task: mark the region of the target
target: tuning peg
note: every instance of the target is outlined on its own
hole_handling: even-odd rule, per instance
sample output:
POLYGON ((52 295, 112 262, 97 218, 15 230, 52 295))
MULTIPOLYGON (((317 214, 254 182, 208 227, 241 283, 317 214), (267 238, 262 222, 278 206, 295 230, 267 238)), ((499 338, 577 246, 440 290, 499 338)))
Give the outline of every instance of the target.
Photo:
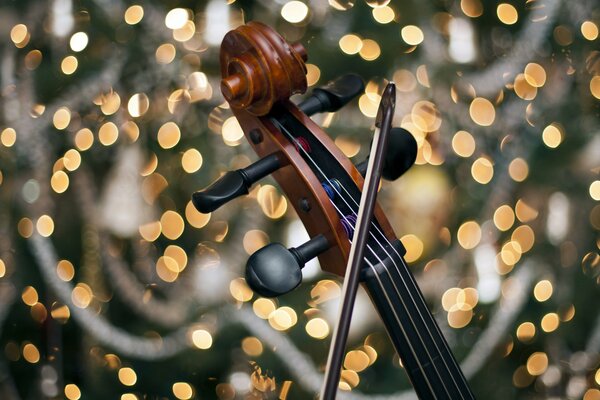
POLYGON ((276 154, 272 154, 244 168, 228 172, 204 190, 193 193, 192 197, 192 201, 197 210, 203 213, 210 213, 229 201, 235 198, 248 193, 248 189, 257 181, 277 170, 281 165, 279 158, 276 154))
POLYGON ((337 78, 326 85, 313 90, 311 95, 299 104, 298 106, 306 115, 310 116, 316 113, 325 112, 334 112, 338 110, 362 92, 363 92, 365 87, 362 78, 358 75, 350 73, 337 78))
POLYGON ((301 283, 302 277, 301 270, 307 262, 326 250, 330 247, 328 240, 322 235, 318 235, 309 241, 296 248, 292 248, 286 249, 281 243, 272 243, 260 249, 250 256, 246 265, 246 282, 253 291, 264 297, 276 297, 287 293, 294 289, 301 283))
MULTIPOLYGON (((386 154, 382 171, 382 175, 384 179, 391 181, 395 180, 407 171, 414 163, 416 159, 418 149, 416 141, 410 132, 402 128, 391 128, 386 154)), ((368 157, 367 159, 356 166, 359 172, 364 176, 368 165, 368 157)))

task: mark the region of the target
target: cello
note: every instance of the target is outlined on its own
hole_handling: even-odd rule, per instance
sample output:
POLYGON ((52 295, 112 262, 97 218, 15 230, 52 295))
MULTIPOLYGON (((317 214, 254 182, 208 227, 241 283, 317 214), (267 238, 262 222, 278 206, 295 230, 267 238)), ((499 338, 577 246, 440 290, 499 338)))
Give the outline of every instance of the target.
MULTIPOLYGON (((193 205, 202 213, 211 212, 237 197, 247 194, 254 183, 271 174, 286 194, 311 238, 307 243, 289 249, 279 243, 271 243, 251 255, 246 266, 246 281, 255 292, 266 297, 276 297, 292 291, 301 283, 303 265, 317 256, 323 270, 343 277, 349 256, 366 169, 366 162, 356 166, 337 148, 332 139, 309 117, 315 113, 336 111, 365 89, 361 79, 355 75, 343 76, 324 88, 315 89, 312 95, 298 105, 290 101, 290 96, 307 90, 306 71, 307 52, 300 43, 289 44, 273 29, 259 22, 250 22, 226 33, 220 49, 221 90, 250 144, 260 159, 248 167, 228 172, 207 188, 192 194, 193 205)), ((372 299, 418 397, 422 399, 475 399, 473 394, 403 257, 406 251, 394 232, 381 207, 375 203, 361 263, 360 280, 372 299)), ((408 132, 396 127, 391 133, 389 149, 384 159, 383 178, 395 179, 410 167, 416 158, 416 142, 408 132)))

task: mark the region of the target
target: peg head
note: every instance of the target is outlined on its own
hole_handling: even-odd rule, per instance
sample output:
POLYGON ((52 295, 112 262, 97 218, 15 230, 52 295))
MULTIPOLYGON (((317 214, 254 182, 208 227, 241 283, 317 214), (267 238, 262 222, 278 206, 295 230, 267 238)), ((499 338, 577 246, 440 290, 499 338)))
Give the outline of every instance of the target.
POLYGON ((262 296, 267 297, 276 297, 287 293, 293 290, 300 284, 302 279, 301 266, 294 254, 280 243, 271 243, 254 253, 249 259, 246 266, 246 281, 252 290, 262 296))

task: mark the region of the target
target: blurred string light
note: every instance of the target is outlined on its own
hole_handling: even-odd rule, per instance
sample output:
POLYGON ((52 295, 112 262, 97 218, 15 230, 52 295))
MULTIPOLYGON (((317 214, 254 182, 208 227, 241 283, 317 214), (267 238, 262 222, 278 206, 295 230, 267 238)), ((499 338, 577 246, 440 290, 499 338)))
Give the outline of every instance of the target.
POLYGON ((74 26, 73 7, 72 0, 53 0, 51 8, 51 22, 52 32, 59 37, 65 37, 72 30, 74 26))
POLYGON ((132 25, 138 24, 143 18, 144 16, 144 10, 142 6, 140 5, 133 5, 129 7, 128 7, 124 14, 124 19, 127 24, 132 25))
POLYGON ((84 50, 87 46, 89 41, 88 35, 84 32, 76 32, 71 36, 70 41, 70 46, 72 50, 76 52, 80 52, 84 50))
POLYGON ((230 20, 231 17, 230 12, 231 9, 225 1, 217 0, 211 0, 207 5, 205 10, 206 20, 206 28, 204 38, 208 45, 215 46, 220 44, 225 34, 231 29, 230 20))
POLYGON ((502 3, 497 6, 497 16, 501 22, 507 25, 511 25, 515 24, 518 20, 518 12, 514 6, 508 3, 502 3))
POLYGON ((455 61, 461 63, 469 63, 474 61, 476 56, 475 41, 475 34, 473 30, 473 27, 469 21, 463 18, 452 18, 448 24, 448 32, 450 39, 448 49, 451 58, 455 61))
POLYGON ((418 26, 412 25, 406 25, 401 30, 401 36, 404 41, 408 44, 414 46, 419 45, 424 39, 424 35, 422 31, 418 26))
POLYGON ((284 4, 281 10, 281 16, 287 21, 291 23, 299 23, 303 21, 307 18, 309 11, 308 7, 305 3, 296 0, 292 0, 284 4))
POLYGON ((383 24, 387 24, 393 21, 396 16, 394 10, 390 7, 386 5, 382 7, 373 8, 372 11, 373 18, 379 23, 383 24))

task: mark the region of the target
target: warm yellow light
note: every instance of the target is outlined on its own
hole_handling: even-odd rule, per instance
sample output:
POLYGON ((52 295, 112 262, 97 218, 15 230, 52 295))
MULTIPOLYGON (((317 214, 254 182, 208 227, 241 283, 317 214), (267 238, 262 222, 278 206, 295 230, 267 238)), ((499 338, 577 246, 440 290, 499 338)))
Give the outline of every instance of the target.
POLYGON ((121 104, 121 100, 119 94, 112 90, 107 93, 100 95, 96 100, 96 104, 98 104, 103 114, 107 115, 111 115, 115 113, 119 110, 121 104))
POLYGON ((597 39, 599 35, 599 31, 598 27, 594 22, 590 21, 584 21, 581 26, 581 32, 584 38, 590 41, 593 41, 597 39))
POLYGON ((306 75, 307 79, 307 86, 311 86, 315 85, 318 81, 320 77, 321 72, 318 66, 308 63, 306 65, 307 71, 306 75))
POLYGON ((248 286, 243 278, 236 278, 230 282, 229 288, 231 296, 238 301, 242 302, 246 302, 251 300, 254 294, 252 290, 248 286))
POLYGON ((200 349, 208 349, 212 346, 213 340, 212 335, 207 331, 203 329, 193 330, 192 337, 192 341, 195 346, 200 349))
POLYGON ((187 20, 183 26, 179 28, 174 30, 172 35, 175 40, 181 42, 185 42, 191 39, 194 35, 196 31, 195 23, 191 20, 187 20))
POLYGON ((101 144, 105 146, 109 146, 115 143, 118 138, 119 131, 116 125, 112 122, 105 122, 100 128, 98 133, 98 137, 101 144))
POLYGON ((540 324, 543 331, 549 333, 554 331, 558 328, 560 321, 558 314, 554 313, 547 313, 542 319, 540 324))
POLYGON ((452 146, 455 153, 461 157, 470 157, 474 153, 476 146, 475 141, 473 137, 469 132, 460 130, 453 137, 452 142, 452 146))
POLYGON ((492 164, 489 159, 484 157, 479 157, 472 165, 471 172, 473 177, 475 181, 482 184, 486 184, 490 182, 492 178, 494 173, 494 169, 492 164))
POLYGON ((185 172, 189 173, 193 173, 199 170, 202 166, 203 160, 201 153, 197 150, 192 148, 185 151, 182 156, 181 165, 185 172))
POLYGON ((386 5, 387 6, 375 8, 372 11, 373 18, 379 23, 384 24, 385 24, 389 23, 393 21, 395 17, 395 13, 394 10, 390 7, 386 5))
POLYGON ((136 93, 129 99, 127 107, 129 114, 133 117, 139 117, 143 115, 148 111, 149 107, 149 101, 148 96, 144 93, 136 93))
POLYGON ((18 24, 14 26, 13 27, 10 32, 10 37, 14 44, 19 44, 23 42, 27 39, 28 33, 28 29, 26 25, 22 24, 18 24))
POLYGON ((173 30, 178 29, 184 27, 190 16, 188 10, 181 8, 177 8, 170 10, 167 14, 165 18, 165 24, 168 28, 173 30))
POLYGON ((70 261, 66 260, 61 260, 57 263, 56 272, 58 277, 62 280, 66 282, 70 281, 73 279, 75 272, 73 264, 70 261))
POLYGON ((527 225, 523 225, 516 228, 513 232, 511 236, 511 240, 518 243, 523 253, 528 252, 533 247, 535 240, 535 235, 533 229, 527 225))
POLYGON ((516 182, 520 182, 524 181, 527 177, 529 173, 529 168, 527 163, 524 159, 520 158, 516 158, 511 161, 508 168, 510 177, 516 182))
POLYGON ((360 350, 354 350, 347 353, 344 359, 344 363, 343 364, 346 369, 355 371, 356 372, 360 372, 367 368, 370 364, 370 360, 368 356, 364 351, 360 350))
POLYGON ((524 72, 524 76, 527 82, 534 87, 541 87, 545 84, 546 80, 546 73, 544 68, 540 65, 536 63, 530 63, 526 65, 524 72))
POLYGON ((207 225, 211 217, 211 213, 205 214, 198 211, 190 200, 186 206, 185 213, 186 219, 191 226, 198 229, 202 228, 207 225))
POLYGON ((28 286, 23 289, 21 296, 22 300, 26 305, 31 306, 32 306, 38 302, 39 298, 37 291, 34 287, 30 286, 28 286))
POLYGON ((460 245, 465 249, 472 249, 480 243, 481 237, 481 229, 478 223, 474 221, 467 221, 460 226, 457 233, 457 238, 460 245))
POLYGON ((518 219, 522 222, 528 222, 537 218, 539 212, 535 209, 527 204, 526 202, 519 198, 515 206, 515 212, 518 219))
POLYGON ((263 351, 263 346, 261 342, 258 338, 254 337, 247 337, 242 340, 241 345, 242 345, 242 349, 247 355, 256 357, 261 355, 263 351))
POLYGON ((542 136, 543 141, 545 145, 551 148, 555 148, 559 146, 562 141, 562 133, 560 128, 556 124, 551 124, 546 127, 543 131, 542 136))
POLYGON ((173 384, 172 389, 173 393, 177 399, 183 400, 187 400, 192 398, 194 393, 192 386, 189 383, 185 382, 177 382, 173 384))
POLYGON ((81 395, 81 392, 77 385, 73 384, 67 384, 64 389, 65 397, 70 400, 76 400, 80 399, 81 395))
POLYGON ((63 159, 63 162, 64 166, 67 170, 72 171, 76 170, 81 164, 81 156, 79 152, 74 149, 70 149, 65 152, 63 159))
POLYGON ((361 147, 359 142, 348 137, 342 136, 338 136, 334 141, 337 147, 349 158, 353 157, 359 153, 361 147))
POLYGON ((589 189, 589 193, 592 199, 598 201, 600 201, 600 180, 596 180, 590 184, 589 189))
POLYGON ((517 338, 522 342, 528 342, 532 339, 533 339, 536 333, 536 329, 534 324, 530 322, 525 322, 521 324, 520 324, 516 332, 517 338))
POLYGON ((591 93, 595 98, 600 100, 600 76, 594 76, 590 81, 590 91, 591 93))
POLYGON ((364 60, 368 61, 372 61, 376 59, 380 56, 381 52, 380 46, 376 41, 369 39, 364 39, 359 54, 364 60))
POLYGON ((295 0, 287 2, 282 8, 281 11, 281 16, 287 21, 291 23, 299 23, 305 20, 308 15, 309 10, 307 5, 300 1, 295 0))
POLYGON ((501 22, 507 25, 511 25, 515 24, 518 20, 518 13, 516 9, 513 5, 506 3, 500 3, 497 8, 497 16, 501 22))
POLYGON ((457 309, 452 311, 448 312, 447 318, 449 326, 456 329, 463 328, 471 322, 473 315, 473 309, 465 310, 457 309))
POLYGON ((25 63, 25 67, 29 70, 35 70, 41 63, 43 57, 42 52, 36 49, 35 50, 31 50, 25 57, 24 61, 25 63))
POLYGON ((160 234, 161 230, 161 225, 160 221, 150 222, 151 223, 144 224, 139 227, 139 232, 143 239, 149 242, 152 242, 156 240, 160 234))
POLYGON ((82 283, 78 283, 73 289, 71 293, 71 299, 74 305, 80 308, 87 308, 93 300, 93 294, 90 287, 86 284, 82 283))
POLYGON ((237 119, 232 116, 227 119, 223 122, 222 129, 222 134, 223 140, 227 145, 232 146, 237 146, 243 138, 244 133, 237 119))
POLYGON ((461 9, 465 15, 469 17, 474 18, 481 16, 483 12, 483 6, 479 0, 461 0, 460 5, 461 9))
POLYGON ((137 381, 137 375, 133 369, 128 367, 124 367, 119 369, 118 374, 119 381, 124 385, 127 386, 134 386, 137 381))
POLYGON ((274 312, 277 308, 275 301, 271 299, 263 298, 259 298, 253 302, 253 310, 255 314, 259 317, 263 319, 268 319, 270 314, 274 312))
POLYGON ((544 302, 548 300, 552 296, 553 290, 552 283, 548 280, 542 280, 535 285, 534 290, 534 296, 538 302, 544 302))
POLYGON ((533 86, 527 79, 525 74, 518 74, 515 78, 513 88, 518 97, 524 100, 532 100, 536 97, 537 93, 537 87, 533 86))
POLYGON ((513 211, 511 207, 507 205, 503 205, 497 208, 494 214, 494 218, 493 216, 494 223, 498 229, 502 231, 506 231, 511 228, 515 220, 515 216, 513 211))
POLYGON ((75 141, 75 146, 81 151, 85 151, 92 147, 94 141, 94 137, 92 131, 87 128, 83 128, 76 133, 74 141, 75 141))
POLYGON ((36 346, 30 343, 27 343, 23 348, 23 358, 28 362, 32 364, 38 363, 40 359, 40 355, 39 351, 36 346))
POLYGON ((54 228, 54 222, 52 218, 47 215, 43 215, 37 219, 36 228, 38 232, 41 236, 48 237, 53 234, 54 228))
POLYGON ((184 221, 180 214, 171 210, 167 210, 162 216, 160 220, 163 235, 169 239, 174 240, 180 237, 184 230, 184 221))
POLYGON ((63 171, 57 171, 52 175, 51 180, 51 186, 53 190, 57 193, 62 193, 66 191, 69 185, 69 178, 67 174, 63 171))
POLYGON ((527 370, 530 374, 534 376, 538 376, 544 373, 548 366, 548 358, 546 354, 542 352, 535 352, 528 358, 527 363, 527 370))
POLYGON ((9 127, 10 128, 6 128, 1 132, 0 137, 0 143, 6 147, 11 147, 15 144, 16 140, 17 137, 16 132, 14 129, 9 127))
POLYGON ((78 61, 76 57, 74 56, 66 56, 61 62, 61 71, 66 75, 70 75, 74 73, 77 69, 78 67, 78 61))
POLYGON ((363 45, 362 39, 358 36, 354 34, 348 34, 339 39, 339 44, 340 48, 344 53, 349 54, 358 54, 361 49, 363 45))
POLYGON ((264 185, 259 190, 257 194, 257 200, 264 214, 271 219, 277 219, 282 217, 287 210, 287 201, 285 197, 281 195, 277 189, 271 185, 264 185))
POLYGON ((70 46, 72 50, 76 52, 80 52, 86 48, 88 44, 89 40, 88 35, 84 32, 76 32, 71 36, 70 41, 70 46))
POLYGON ((69 125, 71 118, 71 114, 69 109, 65 107, 61 107, 54 113, 53 118, 53 123, 56 129, 63 130, 69 125))
POLYGON ((419 259, 423 252, 424 246, 422 241, 415 235, 411 234, 407 234, 400 239, 407 251, 404 257, 407 262, 413 262, 419 259))
POLYGON ((17 228, 20 235, 25 238, 30 238, 33 233, 34 228, 33 226, 33 222, 28 218, 23 218, 19 220, 17 227, 17 228))
POLYGON ((175 46, 169 43, 166 43, 159 46, 156 51, 155 54, 156 61, 160 64, 167 64, 171 63, 174 59, 176 55, 176 50, 175 46))
POLYGON ((322 339, 326 338, 329 334, 330 328, 326 320, 322 318, 312 318, 306 323, 305 329, 309 336, 318 339, 322 339))
POLYGON ((134 25, 140 22, 142 19, 144 15, 144 11, 142 6, 138 5, 133 5, 128 8, 127 9, 124 14, 124 19, 126 23, 130 25, 134 25))
POLYGON ((495 119, 495 109, 492 103, 488 100, 480 97, 476 97, 471 103, 469 109, 470 115, 473 121, 479 125, 484 126, 488 126, 492 125, 495 119))
POLYGON ((168 245, 164 252, 164 256, 169 258, 175 261, 177 265, 167 265, 167 267, 174 268, 174 272, 181 272, 186 268, 188 260, 185 250, 180 247, 176 245, 168 245))
POLYGON ((401 31, 401 35, 403 40, 408 44, 412 46, 415 46, 421 43, 424 39, 424 35, 422 30, 418 27, 414 25, 408 25, 403 27, 401 31))

